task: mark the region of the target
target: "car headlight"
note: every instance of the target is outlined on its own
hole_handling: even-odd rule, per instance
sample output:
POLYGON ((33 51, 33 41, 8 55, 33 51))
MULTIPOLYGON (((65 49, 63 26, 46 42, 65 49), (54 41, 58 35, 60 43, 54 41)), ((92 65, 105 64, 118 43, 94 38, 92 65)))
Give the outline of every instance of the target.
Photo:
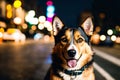
POLYGON ((105 35, 101 35, 100 38, 101 41, 105 41, 106 40, 106 36, 105 35))

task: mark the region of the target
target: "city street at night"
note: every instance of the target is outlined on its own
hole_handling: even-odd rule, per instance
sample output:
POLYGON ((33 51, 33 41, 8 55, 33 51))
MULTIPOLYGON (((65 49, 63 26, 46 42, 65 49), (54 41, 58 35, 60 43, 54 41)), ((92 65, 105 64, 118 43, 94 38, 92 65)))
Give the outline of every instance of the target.
MULTIPOLYGON (((69 65, 69 69, 65 70, 62 68, 63 71, 70 74, 69 79, 88 79, 93 79, 93 75, 91 78, 92 69, 88 66, 93 62, 95 76, 95 80, 120 80, 120 0, 0 0, 0 80, 43 80, 52 63, 51 56, 52 51, 54 44, 53 35, 57 44, 57 42, 61 41, 55 49, 54 53, 58 53, 58 51, 62 53, 66 53, 68 54, 62 55, 65 59, 67 66, 65 65, 66 69, 69 65), (95 54, 90 62, 87 62, 92 58, 86 58, 86 54, 90 53, 90 56, 92 52, 90 49, 89 45, 92 45, 91 49, 93 50, 95 54), (66 45, 62 46, 66 51, 61 51, 59 44, 66 45), (82 74, 82 76, 77 76, 75 75, 82 74), (84 73, 81 72, 85 69, 84 73), (81 59, 81 55, 83 58, 85 59, 81 59), (82 63, 77 64, 81 61, 82 63), (80 61, 79 59, 84 60, 80 61), (75 76, 73 76, 74 72, 75 76), (85 52, 85 58, 84 54, 85 52), (84 44, 85 41, 85 46, 84 44), (87 78, 86 76, 87 73, 87 78)), ((61 77, 68 79, 68 75, 59 72, 61 77)), ((52 71, 56 73, 57 75, 57 69, 59 65, 58 65, 56 69, 52 71)), ((56 60, 55 64, 61 62, 61 60, 56 60)))
MULTIPOLYGON (((51 54, 53 46, 53 41, 48 42, 44 42, 44 40, 42 39, 38 41, 31 40, 27 40, 27 41, 23 43, 19 43, 11 42, 0 43, 0 80, 43 80, 46 73, 52 61, 51 60, 50 54, 51 54)), ((120 64, 116 62, 118 61, 117 60, 120 61, 120 50, 119 52, 120 47, 119 45, 112 48, 110 47, 103 47, 93 46, 94 50, 96 53, 94 58, 95 60, 94 64, 96 80, 119 80, 120 78, 119 73, 120 75, 120 64), (111 60, 115 60, 117 61, 111 61, 108 59, 106 58, 110 58, 111 55, 111 60), (103 56, 99 55, 100 52, 103 56), (107 52, 106 50, 107 48, 107 52)))

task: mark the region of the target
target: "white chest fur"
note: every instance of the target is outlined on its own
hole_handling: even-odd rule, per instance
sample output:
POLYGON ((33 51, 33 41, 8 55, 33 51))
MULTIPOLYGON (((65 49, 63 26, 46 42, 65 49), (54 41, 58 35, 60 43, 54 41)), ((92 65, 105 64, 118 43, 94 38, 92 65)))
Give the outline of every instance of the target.
POLYGON ((74 76, 70 75, 72 76, 66 74, 62 72, 59 72, 59 74, 63 79, 64 80, 78 80, 82 79, 82 76, 80 75, 74 76))

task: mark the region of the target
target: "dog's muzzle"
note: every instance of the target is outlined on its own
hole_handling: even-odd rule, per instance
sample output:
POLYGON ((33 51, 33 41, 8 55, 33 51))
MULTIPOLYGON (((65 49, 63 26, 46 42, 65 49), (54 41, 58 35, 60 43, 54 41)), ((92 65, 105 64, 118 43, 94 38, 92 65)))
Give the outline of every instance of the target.
POLYGON ((68 56, 71 57, 75 57, 76 53, 76 50, 72 49, 70 50, 68 50, 68 56))
POLYGON ((71 68, 76 66, 77 64, 77 60, 74 58, 76 54, 76 50, 72 49, 68 50, 68 56, 71 58, 67 60, 67 63, 70 68, 71 66, 71 68))

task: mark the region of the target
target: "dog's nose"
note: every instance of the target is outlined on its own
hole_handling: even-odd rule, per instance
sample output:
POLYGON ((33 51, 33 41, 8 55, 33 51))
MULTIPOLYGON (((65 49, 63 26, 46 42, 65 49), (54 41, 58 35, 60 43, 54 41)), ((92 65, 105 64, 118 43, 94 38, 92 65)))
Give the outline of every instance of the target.
POLYGON ((69 57, 74 57, 76 55, 76 51, 73 49, 69 50, 68 49, 68 53, 69 57))

